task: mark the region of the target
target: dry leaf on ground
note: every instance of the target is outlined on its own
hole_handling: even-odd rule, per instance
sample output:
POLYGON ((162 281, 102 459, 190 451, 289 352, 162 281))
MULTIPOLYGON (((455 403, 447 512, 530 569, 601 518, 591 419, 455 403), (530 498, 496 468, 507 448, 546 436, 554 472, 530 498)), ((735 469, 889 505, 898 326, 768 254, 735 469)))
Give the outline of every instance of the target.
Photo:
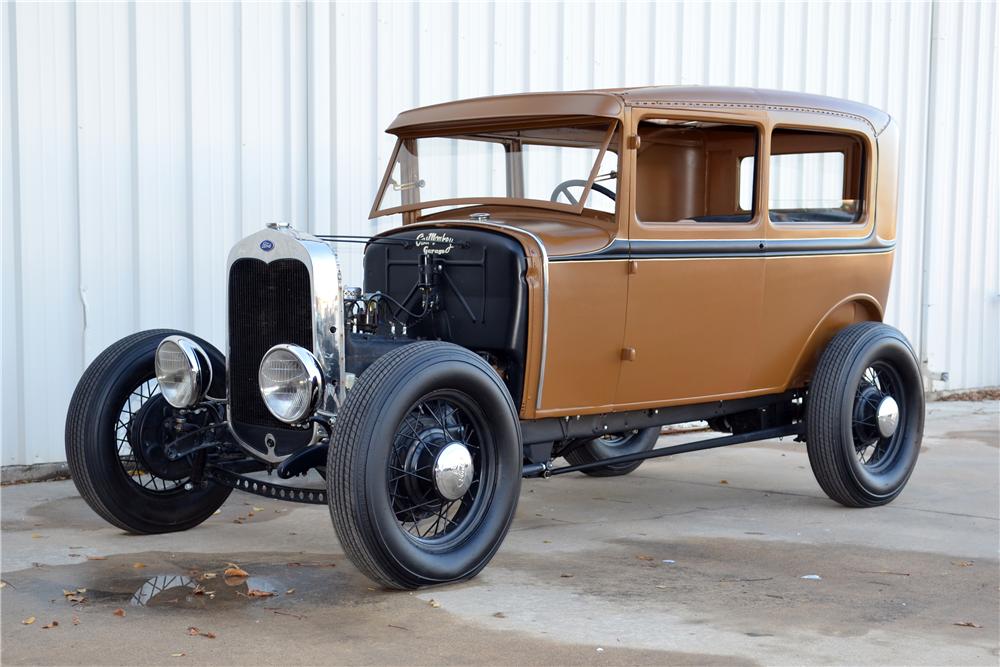
POLYGON ((212 632, 206 631, 202 631, 198 628, 194 626, 191 626, 187 628, 189 636, 200 636, 212 639, 216 639, 216 634, 212 632))
POLYGON ((49 624, 42 626, 42 629, 51 629, 57 627, 58 627, 59 623, 57 620, 52 620, 49 624))
POLYGON ((34 624, 36 620, 36 616, 31 616, 22 620, 21 623, 25 625, 29 625, 34 624))
POLYGON ((275 595, 275 593, 271 591, 249 588, 246 596, 251 598, 260 597, 270 597, 275 595))
POLYGON ((183 652, 177 652, 179 653, 174 653, 170 654, 172 658, 173 657, 183 657, 187 654, 183 652))
POLYGON ((433 608, 439 608, 441 605, 441 603, 433 599, 431 599, 428 604, 433 608))
POLYGON ((100 561, 107 560, 107 556, 100 556, 88 555, 86 560, 100 561))
POLYGON ((118 608, 114 610, 113 615, 114 615, 118 617, 125 617, 126 615, 126 611, 122 608, 118 608))
POLYGON ((131 566, 135 569, 141 569, 146 567, 145 563, 140 562, 136 562, 131 566))
POLYGON ((641 554, 636 556, 637 559, 643 561, 651 561, 655 560, 654 557, 647 555, 641 554))
POLYGON ((238 566, 230 564, 232 565, 224 571, 224 577, 231 578, 244 578, 249 576, 249 573, 242 569, 238 566))
POLYGON ((969 621, 962 622, 957 622, 952 625, 962 627, 975 628, 977 629, 982 627, 982 626, 973 622, 969 621))
POLYGON ((72 621, 73 625, 79 625, 80 623, 80 619, 79 617, 74 615, 72 618, 72 621))

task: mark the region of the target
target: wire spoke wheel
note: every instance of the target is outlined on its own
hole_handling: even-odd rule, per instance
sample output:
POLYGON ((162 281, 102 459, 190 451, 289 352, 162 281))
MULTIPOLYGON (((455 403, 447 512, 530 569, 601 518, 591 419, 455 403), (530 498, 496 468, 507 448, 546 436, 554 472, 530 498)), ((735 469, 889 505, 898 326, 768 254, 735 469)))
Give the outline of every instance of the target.
POLYGON ((908 341, 897 329, 879 322, 861 322, 846 327, 837 333, 824 349, 808 390, 805 419, 807 449, 810 465, 819 485, 830 498, 848 507, 874 507, 890 502, 901 493, 914 468, 920 451, 924 413, 923 384, 919 364, 908 341))
POLYGON ((882 465, 890 461, 898 448, 900 433, 897 427, 901 419, 905 418, 901 406, 905 405, 905 396, 902 382, 897 371, 886 361, 874 361, 863 373, 855 393, 852 421, 852 434, 858 461, 868 469, 877 470, 882 465))
POLYGON ((413 405, 399 424, 389 456, 386 476, 389 499, 399 527, 412 539, 421 544, 442 543, 461 533, 473 523, 479 506, 484 479, 490 476, 491 441, 485 428, 481 412, 470 398, 453 391, 439 391, 425 396, 413 405))
POLYGON ((479 572, 496 553, 513 520, 520 488, 523 454, 517 410, 503 381, 483 358, 467 349, 442 341, 422 341, 401 346, 381 356, 358 378, 339 411, 332 431, 326 469, 330 515, 346 556, 371 579, 390 588, 409 589, 467 579, 479 572))
POLYGON ((225 360, 216 348, 200 339, 176 330, 159 329, 140 332, 119 340, 101 353, 87 368, 76 387, 67 413, 65 437, 67 458, 72 478, 81 496, 93 510, 113 525, 131 533, 150 534, 182 531, 202 523, 225 501, 231 491, 228 487, 194 477, 196 466, 204 463, 204 451, 174 460, 168 456, 167 446, 177 438, 176 412, 164 398, 157 383, 154 358, 157 347, 169 335, 184 335, 199 343, 209 356, 215 376, 224 381, 225 360))
POLYGON ((152 470, 142 449, 143 445, 140 440, 145 429, 139 427, 143 409, 156 409, 150 402, 155 398, 161 396, 157 380, 153 378, 144 381, 132 390, 121 407, 115 426, 116 451, 119 464, 130 481, 148 493, 169 493, 181 487, 191 479, 186 475, 178 479, 167 479, 158 475, 152 470))

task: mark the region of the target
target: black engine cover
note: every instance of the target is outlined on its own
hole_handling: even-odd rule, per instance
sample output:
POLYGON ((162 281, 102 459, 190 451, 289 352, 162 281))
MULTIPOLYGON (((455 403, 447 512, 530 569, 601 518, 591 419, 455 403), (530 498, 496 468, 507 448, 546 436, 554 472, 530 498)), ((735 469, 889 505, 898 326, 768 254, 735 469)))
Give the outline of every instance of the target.
POLYGON ((407 337, 450 341, 474 351, 491 353, 502 363, 506 381, 516 402, 520 400, 526 343, 528 290, 525 278, 527 264, 524 252, 519 242, 501 233, 489 230, 460 227, 404 228, 368 245, 365 252, 364 273, 364 291, 368 293, 379 291, 389 295, 414 314, 420 314, 422 307, 419 285, 422 257, 431 263, 440 307, 430 315, 417 320, 398 307, 391 308, 395 318, 407 324, 407 337))

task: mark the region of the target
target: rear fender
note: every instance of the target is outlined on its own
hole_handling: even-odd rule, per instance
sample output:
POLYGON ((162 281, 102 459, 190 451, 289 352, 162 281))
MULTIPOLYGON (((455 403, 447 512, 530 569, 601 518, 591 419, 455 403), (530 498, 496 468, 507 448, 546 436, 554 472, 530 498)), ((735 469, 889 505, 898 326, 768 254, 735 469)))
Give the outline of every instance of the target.
POLYGON ((790 374, 785 383, 784 387, 801 387, 809 381, 827 344, 841 329, 854 323, 866 321, 883 322, 884 312, 882 305, 870 294, 854 294, 847 297, 827 311, 827 312, 812 331, 806 343, 799 352, 790 374))

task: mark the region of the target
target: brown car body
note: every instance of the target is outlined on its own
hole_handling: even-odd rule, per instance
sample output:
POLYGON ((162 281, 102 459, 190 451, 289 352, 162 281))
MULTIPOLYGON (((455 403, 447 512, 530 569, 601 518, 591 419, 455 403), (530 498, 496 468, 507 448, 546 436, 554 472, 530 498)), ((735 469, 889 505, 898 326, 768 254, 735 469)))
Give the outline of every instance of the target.
POLYGON ((406 589, 469 579, 489 563, 514 520, 522 479, 580 473, 597 477, 626 476, 648 459, 782 437, 804 444, 817 482, 830 499, 849 507, 883 506, 902 493, 920 452, 924 414, 921 367, 905 336, 883 322, 895 244, 897 132, 889 116, 868 106, 816 96, 738 89, 671 87, 518 95, 461 101, 404 112, 388 129, 399 136, 371 215, 400 214, 403 224, 373 237, 311 235, 277 223, 239 241, 229 255, 227 354, 189 333, 161 329, 136 333, 105 349, 80 378, 67 418, 66 454, 82 497, 107 521, 135 533, 187 530, 212 516, 233 488, 274 499, 327 505, 343 551, 359 570, 383 586, 406 589), (340 243, 364 243, 364 287, 344 289, 336 249, 340 243), (662 426, 695 419, 723 434, 657 448, 662 426), (323 487, 277 484, 316 469, 325 481, 323 487))
MULTIPOLYGON (((579 122, 582 116, 617 121, 618 184, 616 214, 604 217, 556 204, 550 210, 508 202, 473 204, 456 199, 451 209, 424 215, 418 206, 403 211, 404 224, 440 229, 475 226, 492 228, 518 239, 528 257, 529 331, 520 414, 522 420, 617 412, 776 394, 806 385, 825 345, 838 331, 855 322, 883 320, 896 240, 897 129, 888 114, 863 104, 801 93, 713 87, 651 87, 645 88, 501 96, 451 102, 402 112, 387 130, 402 138, 476 131, 514 121, 579 122), (757 171, 752 214, 747 222, 646 221, 642 210, 692 192, 683 171, 665 161, 661 168, 636 169, 654 147, 638 139, 640 123, 652 120, 748 126, 756 130, 756 145, 733 149, 736 160, 757 151, 757 171), (845 168, 860 184, 860 205, 855 222, 772 222, 768 205, 771 151, 842 150, 838 137, 859 147, 860 160, 849 160, 845 168), (489 220, 470 221, 472 213, 490 213, 489 220), (773 140, 775 128, 785 131, 779 145, 773 140)), ((698 159, 712 150, 708 139, 690 152, 698 159)), ((377 200, 371 216, 382 215, 377 200)))

